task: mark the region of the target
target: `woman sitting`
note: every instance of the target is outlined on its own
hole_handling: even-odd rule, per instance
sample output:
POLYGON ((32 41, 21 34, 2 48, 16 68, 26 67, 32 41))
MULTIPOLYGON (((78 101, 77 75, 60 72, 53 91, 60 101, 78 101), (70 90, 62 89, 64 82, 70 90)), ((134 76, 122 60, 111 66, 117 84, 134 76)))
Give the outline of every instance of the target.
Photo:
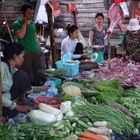
MULTIPOLYGON (((2 85, 2 98, 3 112, 3 116, 7 118, 7 119, 15 117, 19 112, 25 113, 31 110, 32 108, 30 104, 25 100, 25 94, 32 89, 31 88, 31 87, 29 79, 26 73, 22 71, 17 69, 17 67, 21 66, 24 60, 24 52, 22 47, 17 43, 11 43, 4 47, 3 54, 4 56, 1 63, 1 67, 2 85)), ((41 89, 45 89, 44 85, 43 87, 42 85, 41 89)))
POLYGON ((61 58, 64 54, 69 53, 73 54, 72 55, 72 58, 75 59, 81 60, 81 58, 86 56, 89 54, 84 53, 83 50, 83 45, 79 42, 78 41, 78 27, 75 25, 71 25, 73 26, 68 27, 68 36, 62 41, 61 48, 61 58))

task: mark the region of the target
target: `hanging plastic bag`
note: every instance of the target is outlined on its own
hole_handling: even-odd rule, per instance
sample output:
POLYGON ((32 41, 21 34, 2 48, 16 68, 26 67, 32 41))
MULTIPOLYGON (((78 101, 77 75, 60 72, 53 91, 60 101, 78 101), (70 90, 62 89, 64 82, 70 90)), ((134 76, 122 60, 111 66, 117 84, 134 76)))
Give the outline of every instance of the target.
POLYGON ((81 42, 82 43, 84 48, 87 47, 87 43, 82 34, 79 29, 78 32, 78 38, 79 42, 81 42))
POLYGON ((49 35, 46 41, 46 46, 50 46, 50 37, 49 35))
POLYGON ((129 17, 130 13, 129 15, 128 7, 126 2, 121 2, 119 3, 124 15, 124 17, 129 17))

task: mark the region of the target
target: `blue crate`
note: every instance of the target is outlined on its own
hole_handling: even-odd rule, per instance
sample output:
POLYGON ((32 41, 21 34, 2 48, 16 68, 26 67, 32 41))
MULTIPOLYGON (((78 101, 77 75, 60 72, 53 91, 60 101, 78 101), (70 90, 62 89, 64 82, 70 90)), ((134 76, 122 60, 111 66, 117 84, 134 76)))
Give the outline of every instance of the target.
POLYGON ((67 74, 66 72, 65 76, 69 76, 69 77, 78 75, 79 71, 79 62, 75 62, 77 63, 64 63, 64 67, 67 71, 67 74))
POLYGON ((56 68, 60 69, 61 68, 67 69, 65 70, 68 71, 64 74, 62 75, 64 76, 68 76, 69 77, 78 75, 79 71, 79 66, 80 62, 72 63, 68 63, 67 60, 71 60, 71 55, 72 54, 69 53, 65 54, 62 58, 62 60, 56 62, 56 68))
POLYGON ((56 64, 56 68, 59 69, 64 68, 64 66, 62 62, 62 60, 58 61, 54 64, 56 64))

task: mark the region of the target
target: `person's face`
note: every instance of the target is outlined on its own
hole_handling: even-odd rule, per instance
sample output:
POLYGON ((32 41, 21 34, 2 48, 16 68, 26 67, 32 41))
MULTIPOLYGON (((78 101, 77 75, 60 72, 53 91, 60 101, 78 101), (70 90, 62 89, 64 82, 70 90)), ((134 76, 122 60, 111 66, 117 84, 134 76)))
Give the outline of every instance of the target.
POLYGON ((18 55, 15 55, 14 57, 14 61, 16 66, 21 66, 23 64, 24 60, 24 51, 18 55))
POLYGON ((25 12, 24 16, 28 18, 28 20, 32 20, 34 15, 34 11, 35 10, 31 9, 28 8, 25 12))
POLYGON ((78 30, 75 30, 74 32, 70 34, 70 37, 73 39, 77 39, 78 37, 78 30))
POLYGON ((103 24, 104 19, 103 18, 102 16, 98 16, 96 19, 96 23, 99 24, 103 24))

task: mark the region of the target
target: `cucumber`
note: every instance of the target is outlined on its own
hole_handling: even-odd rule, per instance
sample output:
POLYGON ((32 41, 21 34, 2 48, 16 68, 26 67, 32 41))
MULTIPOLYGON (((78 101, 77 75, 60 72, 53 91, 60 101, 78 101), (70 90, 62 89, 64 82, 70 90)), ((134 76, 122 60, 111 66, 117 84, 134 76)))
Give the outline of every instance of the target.
POLYGON ((58 127, 64 122, 61 121, 59 121, 53 124, 54 127, 58 127))
POLYGON ((56 130, 59 130, 65 127, 64 126, 62 123, 61 126, 60 124, 57 128, 56 126, 56 130))
POLYGON ((67 122, 66 124, 65 122, 65 126, 71 131, 73 131, 73 128, 71 124, 69 123, 71 122, 67 122))
POLYGON ((84 128, 87 129, 89 127, 85 122, 78 120, 78 124, 84 128))
POLYGON ((75 121, 73 124, 72 122, 72 127, 76 127, 77 123, 75 121))
POLYGON ((93 124, 91 122, 87 122, 87 126, 88 125, 91 127, 93 127, 93 124))

